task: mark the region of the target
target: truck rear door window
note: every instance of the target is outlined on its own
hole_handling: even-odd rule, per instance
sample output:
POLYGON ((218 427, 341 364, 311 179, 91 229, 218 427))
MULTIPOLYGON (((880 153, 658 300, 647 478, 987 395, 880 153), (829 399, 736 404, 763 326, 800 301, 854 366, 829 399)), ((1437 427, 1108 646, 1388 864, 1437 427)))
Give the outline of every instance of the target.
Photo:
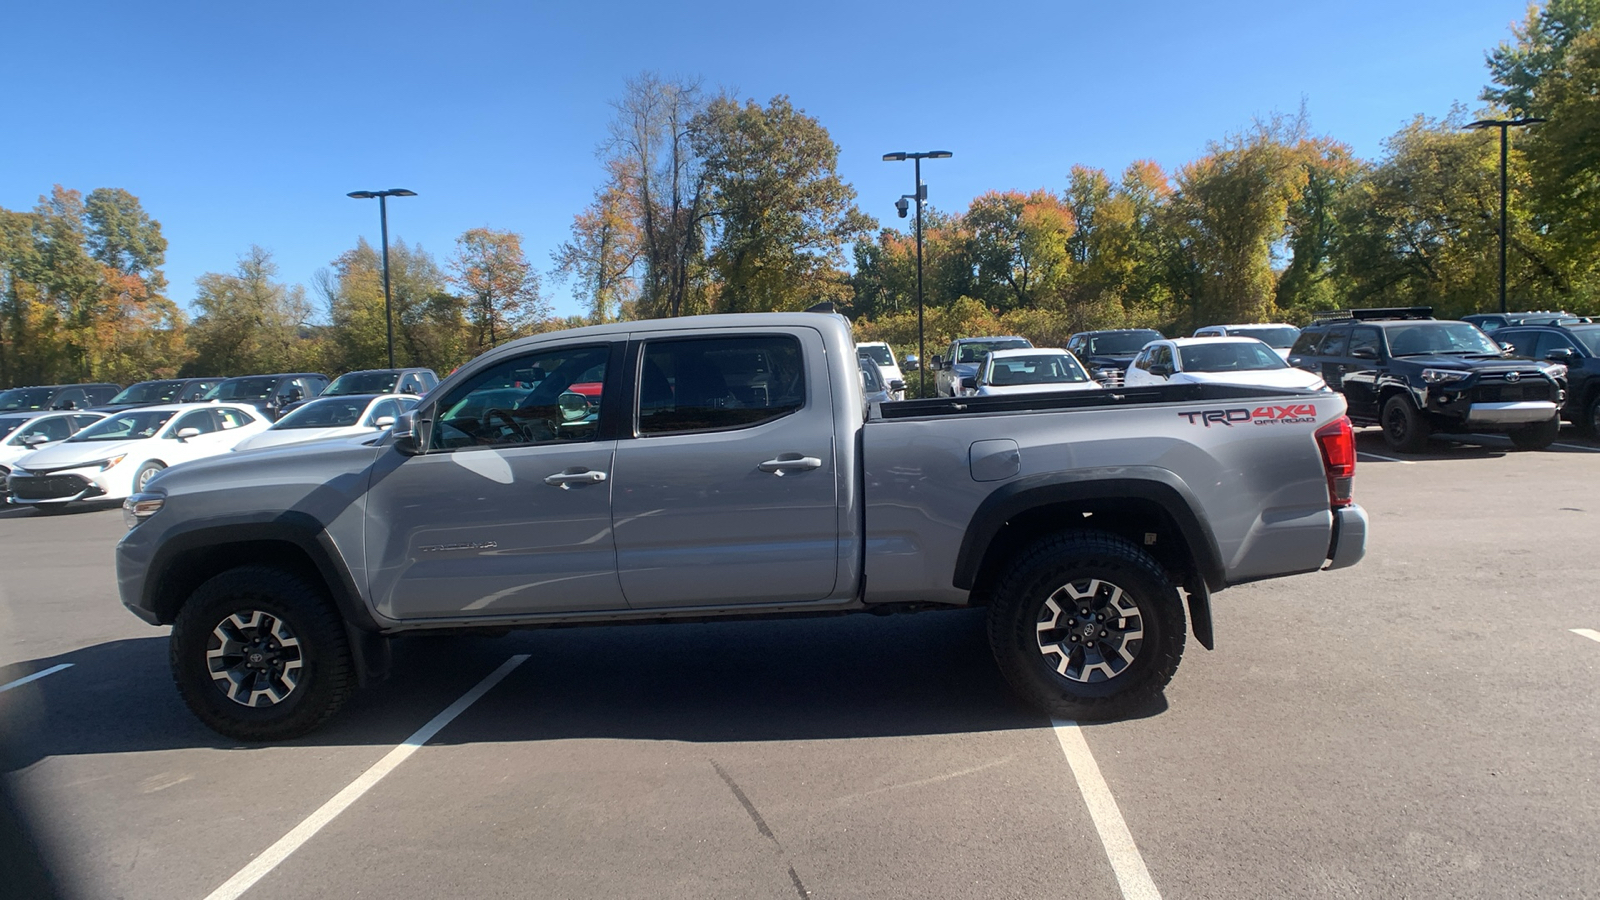
POLYGON ((677 434, 751 427, 789 415, 805 405, 805 389, 801 347, 797 338, 781 335, 762 335, 651 341, 645 345, 639 374, 638 397, 638 435, 677 434))

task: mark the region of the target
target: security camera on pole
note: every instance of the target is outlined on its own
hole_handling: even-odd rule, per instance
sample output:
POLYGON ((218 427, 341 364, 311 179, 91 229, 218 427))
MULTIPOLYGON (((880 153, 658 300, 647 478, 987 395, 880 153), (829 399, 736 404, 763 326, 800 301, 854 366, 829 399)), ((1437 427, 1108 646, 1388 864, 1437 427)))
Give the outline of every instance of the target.
POLYGON ((922 159, 938 159, 949 158, 954 155, 949 151, 905 152, 884 153, 882 160, 887 161, 903 161, 909 159, 914 160, 915 194, 902 195, 895 205, 900 218, 906 218, 910 200, 917 200, 915 224, 917 269, 918 356, 919 397, 925 395, 925 382, 926 360, 924 337, 923 269, 922 258, 922 211, 927 199, 927 187, 920 179, 920 163, 922 159))

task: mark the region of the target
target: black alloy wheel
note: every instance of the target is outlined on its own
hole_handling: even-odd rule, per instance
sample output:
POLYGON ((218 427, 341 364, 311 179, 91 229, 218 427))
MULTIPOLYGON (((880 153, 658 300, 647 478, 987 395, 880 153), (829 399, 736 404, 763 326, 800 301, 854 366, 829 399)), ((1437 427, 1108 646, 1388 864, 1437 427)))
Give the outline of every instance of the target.
POLYGON ((1421 413, 1405 394, 1394 394, 1384 402, 1381 413, 1381 423, 1385 442, 1393 450, 1409 453, 1420 453, 1426 449, 1431 433, 1431 429, 1421 413))

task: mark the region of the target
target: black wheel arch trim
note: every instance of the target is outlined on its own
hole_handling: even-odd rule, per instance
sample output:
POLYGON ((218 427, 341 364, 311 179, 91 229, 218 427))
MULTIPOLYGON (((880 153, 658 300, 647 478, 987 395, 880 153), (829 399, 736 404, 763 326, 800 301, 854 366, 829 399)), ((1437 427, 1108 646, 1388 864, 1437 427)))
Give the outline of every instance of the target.
POLYGON ((998 488, 982 501, 970 520, 956 559, 952 584, 967 591, 975 586, 990 545, 1008 521, 1036 507, 1076 501, 1137 499, 1153 502, 1170 515, 1178 527, 1203 580, 1212 591, 1226 587, 1225 568, 1213 533, 1195 511, 1200 506, 1190 490, 1173 473, 1154 469, 1135 477, 1104 477, 1093 472, 1065 473, 1057 472, 1019 478, 998 488))
MULTIPOLYGON (((377 633, 382 628, 365 606, 360 591, 337 549, 321 524, 308 514, 287 512, 268 522, 219 523, 202 521, 165 535, 148 568, 143 585, 142 605, 149 610, 158 609, 153 594, 166 578, 175 560, 192 551, 251 542, 273 541, 290 543, 303 551, 315 566, 347 626, 362 631, 377 633)), ((163 615, 161 624, 169 624, 171 617, 163 615)))

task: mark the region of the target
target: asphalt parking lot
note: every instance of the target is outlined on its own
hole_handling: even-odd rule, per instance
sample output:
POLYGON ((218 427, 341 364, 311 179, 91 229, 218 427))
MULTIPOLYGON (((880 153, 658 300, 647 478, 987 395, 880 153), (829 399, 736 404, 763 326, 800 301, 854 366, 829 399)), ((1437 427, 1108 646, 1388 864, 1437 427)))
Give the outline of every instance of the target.
POLYGON ((0 734, 5 772, 67 896, 91 898, 520 897, 690 898, 901 897, 1570 897, 1600 892, 1600 445, 1567 436, 1547 452, 1515 453, 1503 438, 1435 444, 1430 454, 1396 458, 1371 428, 1363 433, 1355 496, 1373 518, 1367 559, 1355 568, 1235 587, 1215 596, 1217 651, 1191 646, 1162 707, 1137 720, 1058 728, 1011 697, 987 653, 980 612, 529 632, 498 639, 419 638, 397 644, 394 679, 359 693, 340 716, 307 738, 279 746, 232 746, 191 718, 167 679, 165 634, 122 610, 115 595, 110 548, 124 529, 114 508, 51 516, 0 510, 0 734), (404 743, 450 708, 459 712, 427 739, 404 743))

